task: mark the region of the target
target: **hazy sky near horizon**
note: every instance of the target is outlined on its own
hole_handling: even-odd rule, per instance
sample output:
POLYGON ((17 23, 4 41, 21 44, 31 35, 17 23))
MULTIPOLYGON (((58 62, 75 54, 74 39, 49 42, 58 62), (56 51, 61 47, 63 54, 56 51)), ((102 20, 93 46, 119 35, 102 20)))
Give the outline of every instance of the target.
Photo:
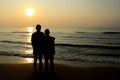
POLYGON ((3 27, 8 26, 6 27, 12 26, 21 27, 30 26, 34 26, 35 24, 39 23, 44 26, 58 26, 78 27, 120 27, 120 0, 0 0, 0 27, 3 27), (34 15, 29 17, 25 13, 26 8, 33 8, 34 10, 34 15))

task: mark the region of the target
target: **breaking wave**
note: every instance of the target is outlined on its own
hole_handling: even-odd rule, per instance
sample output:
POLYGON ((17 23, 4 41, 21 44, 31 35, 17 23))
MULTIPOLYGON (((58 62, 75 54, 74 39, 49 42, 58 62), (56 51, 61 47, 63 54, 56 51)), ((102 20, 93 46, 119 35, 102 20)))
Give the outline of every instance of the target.
MULTIPOLYGON (((98 54, 100 55, 92 54, 82 54, 78 56, 79 55, 67 55, 69 54, 65 55, 60 55, 56 54, 55 57, 56 60, 61 60, 70 61, 74 61, 87 62, 85 61, 90 62, 94 62, 107 63, 111 63, 120 64, 120 55, 119 54, 117 55, 111 55, 105 54, 107 55, 103 54, 105 55, 100 54, 102 55, 98 54)), ((31 54, 26 54, 17 52, 13 52, 7 51, 9 52, 5 51, 0 51, 0 56, 11 56, 15 57, 13 56, 17 57, 28 58, 33 58, 33 55, 31 54)))

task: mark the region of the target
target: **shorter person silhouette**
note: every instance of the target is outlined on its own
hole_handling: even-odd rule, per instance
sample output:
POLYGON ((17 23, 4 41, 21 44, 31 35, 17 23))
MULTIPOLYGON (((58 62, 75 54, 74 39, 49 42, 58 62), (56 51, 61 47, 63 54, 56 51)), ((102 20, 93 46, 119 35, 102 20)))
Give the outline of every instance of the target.
POLYGON ((50 36, 50 32, 49 29, 45 29, 45 51, 44 55, 45 59, 45 70, 47 74, 49 71, 48 62, 50 59, 50 72, 54 72, 54 62, 55 48, 55 38, 50 36))

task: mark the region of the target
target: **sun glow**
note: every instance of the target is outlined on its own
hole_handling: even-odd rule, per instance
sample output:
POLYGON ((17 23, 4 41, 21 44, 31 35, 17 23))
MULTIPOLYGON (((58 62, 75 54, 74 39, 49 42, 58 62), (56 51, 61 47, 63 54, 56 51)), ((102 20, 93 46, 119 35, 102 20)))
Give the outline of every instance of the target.
POLYGON ((34 14, 34 10, 31 8, 27 8, 26 11, 26 15, 29 16, 33 16, 34 14))

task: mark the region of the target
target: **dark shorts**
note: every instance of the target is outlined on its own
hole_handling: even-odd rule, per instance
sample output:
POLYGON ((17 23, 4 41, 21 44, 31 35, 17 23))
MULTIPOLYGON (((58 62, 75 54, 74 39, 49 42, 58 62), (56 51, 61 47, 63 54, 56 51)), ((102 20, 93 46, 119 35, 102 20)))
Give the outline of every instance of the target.
POLYGON ((38 60, 41 61, 42 61, 42 55, 41 54, 39 55, 34 55, 34 60, 40 59, 38 60))
POLYGON ((35 60, 39 59, 40 62, 42 60, 43 52, 44 51, 37 50, 33 50, 33 55, 35 60))

